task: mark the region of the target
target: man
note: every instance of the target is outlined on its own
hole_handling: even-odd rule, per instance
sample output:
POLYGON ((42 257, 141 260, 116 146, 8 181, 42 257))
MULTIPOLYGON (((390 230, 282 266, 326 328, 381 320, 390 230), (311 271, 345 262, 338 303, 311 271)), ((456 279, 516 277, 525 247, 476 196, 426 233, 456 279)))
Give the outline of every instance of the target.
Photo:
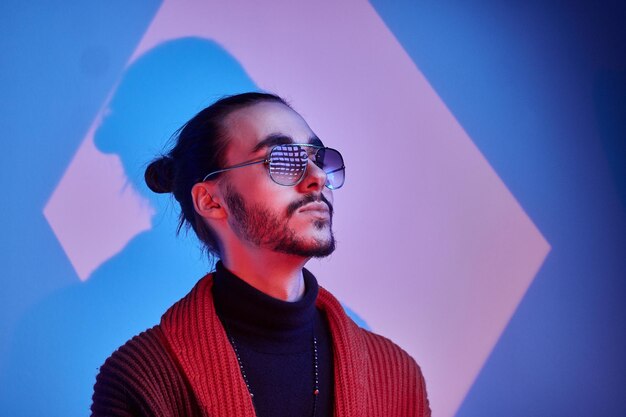
POLYGON ((261 93, 247 93, 223 98, 191 119, 181 130, 175 147, 166 155, 152 162, 146 171, 146 183, 155 192, 172 192, 181 206, 181 223, 190 225, 210 252, 220 258, 215 272, 201 279, 192 291, 164 314, 160 324, 132 339, 112 355, 102 367, 94 389, 92 415, 191 416, 430 416, 423 377, 414 360, 389 340, 359 328, 351 321, 337 302, 304 267, 309 258, 327 256, 336 248, 332 230, 333 190, 343 186, 345 169, 340 152, 324 146, 299 114, 277 96, 261 93))

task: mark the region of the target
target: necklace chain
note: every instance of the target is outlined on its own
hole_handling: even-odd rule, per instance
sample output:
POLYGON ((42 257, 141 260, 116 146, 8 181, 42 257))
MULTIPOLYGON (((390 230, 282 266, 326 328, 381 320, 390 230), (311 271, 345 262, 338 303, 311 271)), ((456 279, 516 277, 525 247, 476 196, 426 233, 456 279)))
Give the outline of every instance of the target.
MULTIPOLYGON (((319 387, 319 363, 317 343, 317 339, 314 334, 312 339, 313 357, 313 372, 314 376, 313 393, 313 407, 312 416, 315 417, 317 406, 317 400, 320 392, 319 387)), ((248 391, 253 401, 254 401, 254 394, 249 383, 245 369, 243 365, 235 338, 230 333, 228 336, 236 356, 241 373, 248 391)))

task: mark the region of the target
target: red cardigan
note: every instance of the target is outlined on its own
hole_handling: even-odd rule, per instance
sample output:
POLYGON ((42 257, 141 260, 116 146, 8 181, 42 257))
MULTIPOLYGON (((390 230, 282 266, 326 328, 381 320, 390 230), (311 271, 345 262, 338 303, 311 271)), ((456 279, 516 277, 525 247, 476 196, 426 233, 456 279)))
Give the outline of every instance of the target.
MULTIPOLYGON (((212 292, 212 275, 209 274, 198 282, 192 291, 164 314, 160 324, 136 336, 112 354, 101 368, 94 387, 92 416, 167 416, 254 417, 255 413, 251 399, 239 370, 238 362, 213 305, 212 292)), ((331 332, 334 356, 334 416, 339 417, 425 417, 430 415, 424 380, 419 367, 411 357, 388 339, 360 328, 347 316, 337 300, 321 287, 316 304, 327 316, 331 332)))

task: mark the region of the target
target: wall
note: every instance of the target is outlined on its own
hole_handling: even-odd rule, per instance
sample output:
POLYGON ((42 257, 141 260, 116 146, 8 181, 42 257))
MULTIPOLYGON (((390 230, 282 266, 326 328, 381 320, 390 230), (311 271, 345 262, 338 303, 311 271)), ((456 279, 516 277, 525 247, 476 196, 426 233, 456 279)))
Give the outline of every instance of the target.
POLYGON ((341 300, 358 322, 396 341, 418 360, 424 371, 435 416, 532 416, 624 415, 626 406, 622 393, 626 385, 625 335, 626 211, 626 49, 625 9, 617 3, 495 2, 417 4, 413 2, 276 2, 270 7, 244 1, 221 4, 165 1, 136 4, 114 1, 103 4, 4 1, 2 6, 0 131, 4 133, 2 160, 3 290, 0 294, 0 406, 7 415, 85 415, 98 365, 127 338, 157 323, 161 314, 213 266, 201 254, 193 237, 175 236, 177 208, 170 198, 150 194, 141 180, 144 164, 161 151, 177 127, 220 95, 262 88, 284 95, 328 145, 342 150, 347 164, 347 185, 335 193, 337 250, 329 259, 308 264, 319 280, 341 300))

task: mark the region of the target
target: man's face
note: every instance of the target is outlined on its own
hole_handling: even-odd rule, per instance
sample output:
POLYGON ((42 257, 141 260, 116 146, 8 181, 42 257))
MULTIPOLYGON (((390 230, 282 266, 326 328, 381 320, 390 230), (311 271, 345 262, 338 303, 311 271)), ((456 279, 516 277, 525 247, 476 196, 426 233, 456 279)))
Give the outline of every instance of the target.
MULTIPOLYGON (((283 186, 273 182, 264 163, 228 171, 220 183, 229 213, 228 223, 237 237, 246 244, 278 252, 305 257, 323 257, 333 252, 335 244, 332 228, 332 192, 324 186, 326 175, 314 164, 309 161, 303 181, 293 186, 283 186)), ((273 102, 262 102, 232 113, 225 121, 229 137, 229 143, 226 155, 226 166, 261 159, 267 155, 272 146, 282 143, 309 143, 321 145, 321 143, 300 115, 285 105, 273 102)))

